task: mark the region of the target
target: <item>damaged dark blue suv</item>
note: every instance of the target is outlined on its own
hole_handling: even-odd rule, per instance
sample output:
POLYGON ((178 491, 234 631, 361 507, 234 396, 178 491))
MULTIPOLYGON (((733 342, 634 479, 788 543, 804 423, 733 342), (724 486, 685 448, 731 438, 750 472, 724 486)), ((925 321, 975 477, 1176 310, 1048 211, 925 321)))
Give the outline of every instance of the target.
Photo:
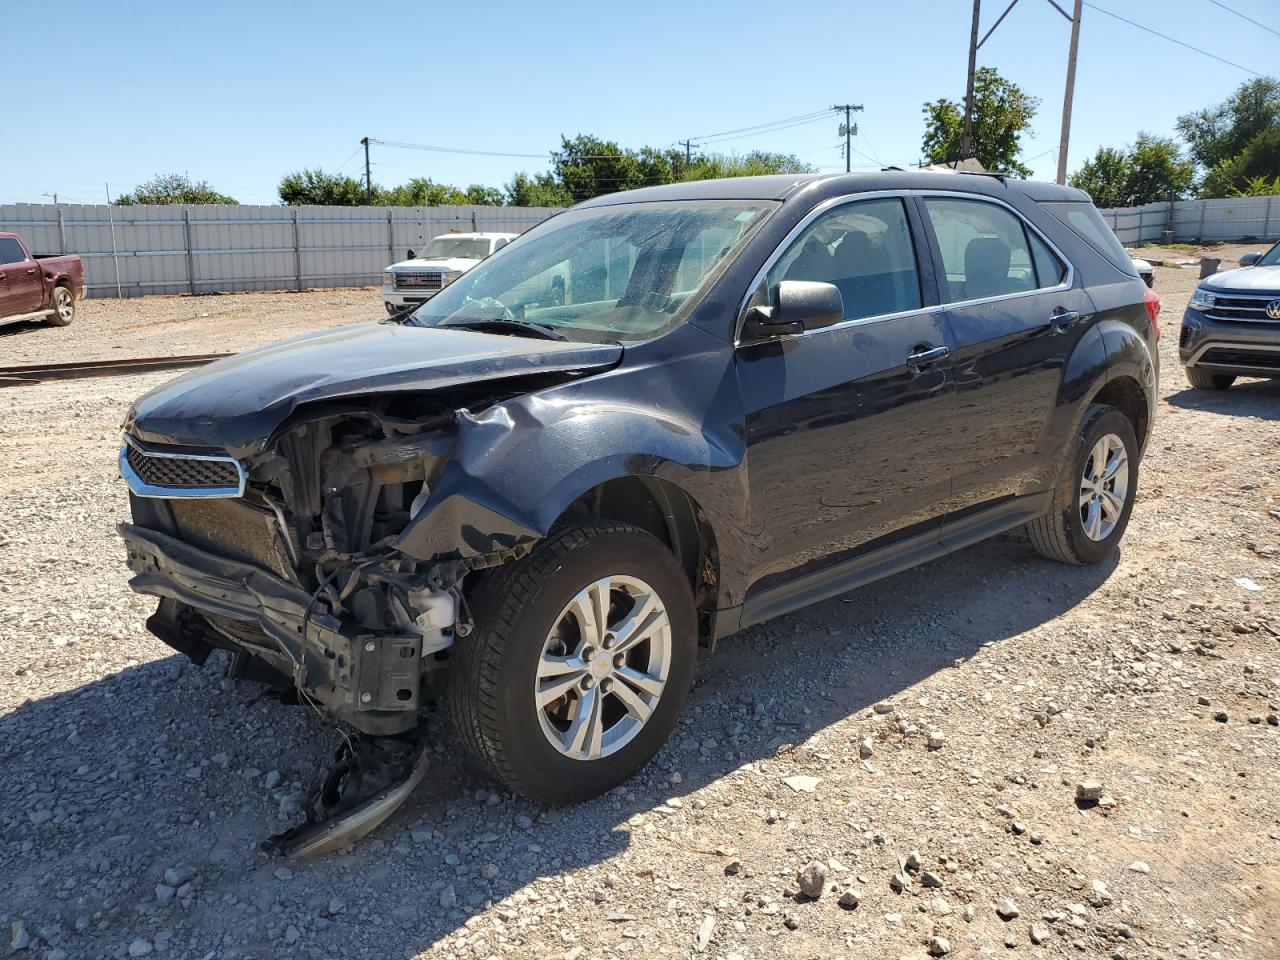
POLYGON ((120 465, 131 491, 133 523, 121 525, 136 590, 162 598, 149 629, 197 662, 218 647, 232 652, 233 675, 275 683, 356 732, 292 849, 320 849, 375 821, 422 776, 419 707, 436 683, 446 692, 463 741, 497 778, 530 797, 552 802, 580 801, 616 785, 652 758, 673 728, 690 689, 697 651, 736 631, 1024 524, 1039 552, 1067 563, 1095 563, 1115 548, 1128 522, 1157 398, 1156 311, 1131 263, 1083 192, 992 176, 888 171, 872 174, 751 178, 672 185, 598 198, 560 214, 512 242, 409 315, 318 333, 216 362, 141 397, 127 420, 120 465))

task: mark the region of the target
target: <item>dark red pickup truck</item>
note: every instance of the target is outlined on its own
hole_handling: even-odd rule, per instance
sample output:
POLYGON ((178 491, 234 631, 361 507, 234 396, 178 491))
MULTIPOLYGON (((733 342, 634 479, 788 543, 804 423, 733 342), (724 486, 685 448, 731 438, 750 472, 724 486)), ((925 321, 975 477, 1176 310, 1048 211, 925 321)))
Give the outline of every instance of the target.
POLYGON ((53 326, 66 326, 75 318, 76 302, 84 297, 83 266, 79 257, 74 255, 39 257, 32 255, 17 234, 0 233, 0 322, 41 319, 53 326))

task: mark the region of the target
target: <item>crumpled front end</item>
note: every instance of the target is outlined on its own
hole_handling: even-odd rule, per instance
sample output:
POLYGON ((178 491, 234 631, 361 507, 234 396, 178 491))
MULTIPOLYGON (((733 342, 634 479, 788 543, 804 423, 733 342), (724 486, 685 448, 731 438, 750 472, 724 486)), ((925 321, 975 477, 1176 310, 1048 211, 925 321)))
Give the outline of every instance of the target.
MULTIPOLYGON (((470 630, 460 588, 467 573, 525 553, 538 535, 473 504, 483 526, 500 532, 477 534, 476 517, 459 516, 456 500, 443 507, 439 524, 451 529, 432 537, 426 555, 404 539, 428 509, 432 490, 453 453, 460 414, 441 405, 418 416, 402 416, 393 398, 365 404, 322 404, 285 424, 259 452, 243 454, 158 444, 127 436, 120 460, 121 472, 130 486, 133 522, 121 525, 134 590, 162 598, 148 628, 165 642, 201 663, 215 647, 234 652, 233 670, 241 676, 289 684, 341 721, 375 737, 403 733, 415 727, 424 680, 444 664, 455 635, 470 630)), ((425 543, 419 529, 412 542, 425 543)))

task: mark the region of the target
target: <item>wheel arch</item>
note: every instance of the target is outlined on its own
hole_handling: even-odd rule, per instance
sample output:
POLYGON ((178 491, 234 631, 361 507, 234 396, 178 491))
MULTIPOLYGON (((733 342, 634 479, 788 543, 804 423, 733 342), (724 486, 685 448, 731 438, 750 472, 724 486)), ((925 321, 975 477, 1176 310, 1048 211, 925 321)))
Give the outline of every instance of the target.
POLYGON ((1107 380, 1097 387, 1089 398, 1088 403, 1108 404, 1123 413, 1133 426, 1140 450, 1145 449, 1151 426, 1150 400, 1143 386, 1134 376, 1127 374, 1119 374, 1107 380))
POLYGON ((656 537, 672 551, 689 580, 698 613, 700 643, 708 648, 714 645, 720 572, 719 545, 713 525, 694 497, 677 483, 656 476, 631 474, 615 477, 598 483, 578 496, 565 508, 552 526, 552 530, 574 523, 603 519, 619 521, 642 529, 656 537))

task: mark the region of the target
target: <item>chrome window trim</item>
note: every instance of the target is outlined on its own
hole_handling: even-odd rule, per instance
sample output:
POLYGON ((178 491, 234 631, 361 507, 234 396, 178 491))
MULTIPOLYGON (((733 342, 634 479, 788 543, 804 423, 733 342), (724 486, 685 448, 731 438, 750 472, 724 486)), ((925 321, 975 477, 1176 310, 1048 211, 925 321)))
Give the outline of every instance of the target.
POLYGON ((829 198, 816 206, 798 222, 778 244, 753 278, 740 304, 734 335, 734 348, 744 345, 741 336, 748 304, 771 269, 810 224, 820 216, 837 207, 864 200, 891 198, 905 200, 910 197, 926 199, 930 197, 954 198, 987 203, 1004 208, 1039 237, 1067 268, 1063 280, 1055 286, 961 301, 949 301, 910 310, 850 319, 829 326, 792 334, 784 334, 772 340, 791 339, 860 325, 937 311, 959 306, 969 306, 1002 301, 1037 294, 1065 291, 1073 288, 1076 271, 1072 262, 1055 243, 1016 209, 1002 200, 962 191, 925 189, 869 191, 829 198))
POLYGON ((141 497, 163 499, 230 498, 243 496, 247 485, 247 473, 243 465, 235 458, 225 455, 212 455, 172 453, 148 450, 126 433, 123 437, 125 444, 120 448, 118 459, 121 476, 134 494, 141 497), (127 451, 131 446, 147 457, 209 461, 228 462, 234 464, 239 479, 237 487, 174 487, 149 484, 140 477, 128 462, 127 451))

